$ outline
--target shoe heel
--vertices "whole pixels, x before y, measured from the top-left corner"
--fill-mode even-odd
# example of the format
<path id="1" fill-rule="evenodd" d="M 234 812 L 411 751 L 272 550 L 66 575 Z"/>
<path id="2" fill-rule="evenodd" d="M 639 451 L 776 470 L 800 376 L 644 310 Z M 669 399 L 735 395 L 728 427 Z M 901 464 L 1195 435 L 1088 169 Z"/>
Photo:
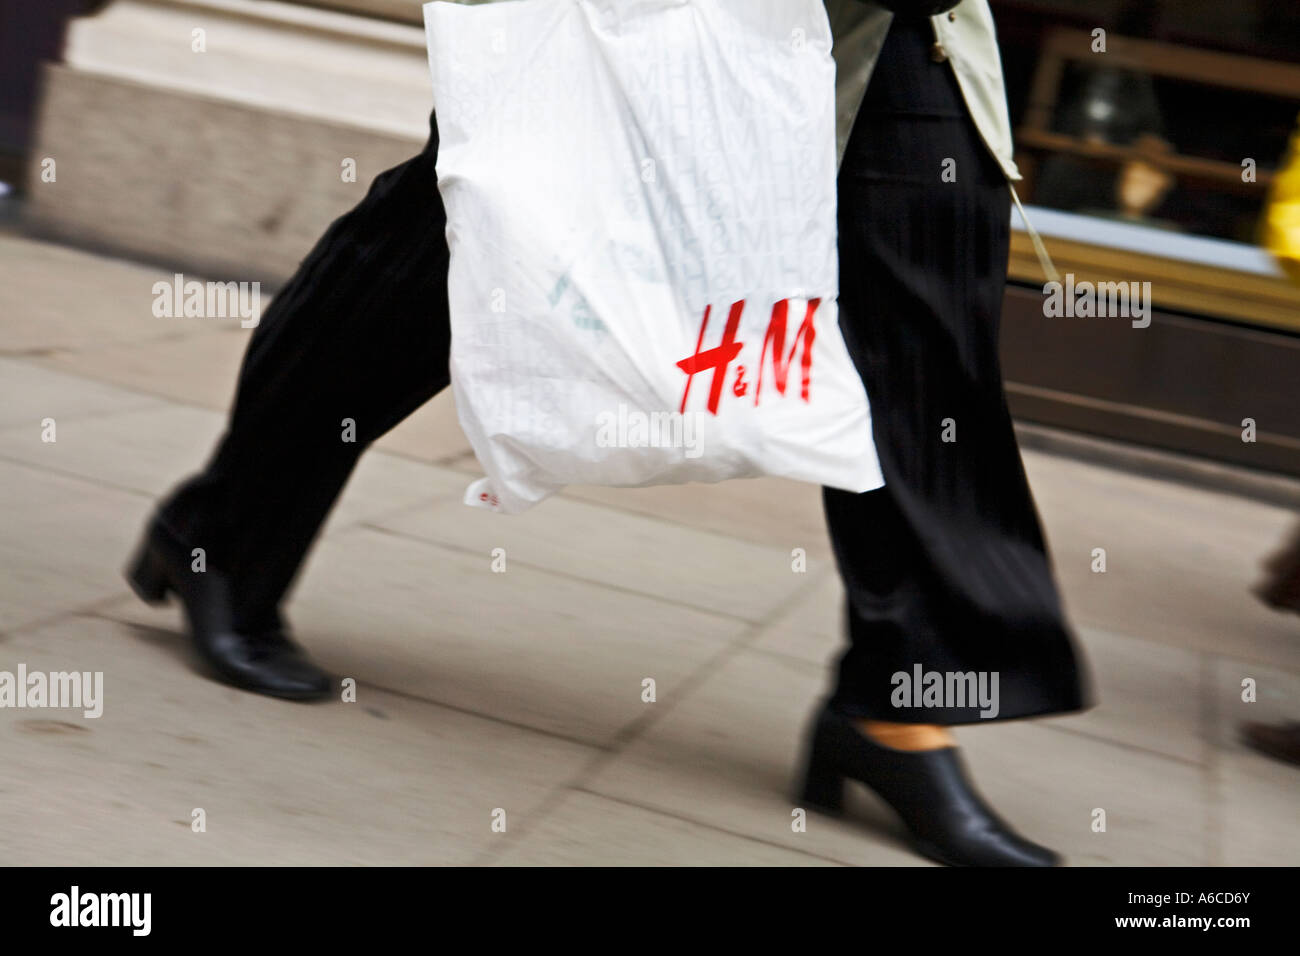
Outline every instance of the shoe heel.
<path id="1" fill-rule="evenodd" d="M 815 740 L 811 750 L 800 798 L 805 807 L 829 814 L 837 815 L 843 812 L 845 778 L 838 768 L 820 752 Z"/>
<path id="2" fill-rule="evenodd" d="M 168 590 L 168 585 L 162 570 L 154 559 L 149 548 L 145 546 L 127 569 L 126 580 L 139 598 L 149 604 L 159 604 L 165 602 Z"/>

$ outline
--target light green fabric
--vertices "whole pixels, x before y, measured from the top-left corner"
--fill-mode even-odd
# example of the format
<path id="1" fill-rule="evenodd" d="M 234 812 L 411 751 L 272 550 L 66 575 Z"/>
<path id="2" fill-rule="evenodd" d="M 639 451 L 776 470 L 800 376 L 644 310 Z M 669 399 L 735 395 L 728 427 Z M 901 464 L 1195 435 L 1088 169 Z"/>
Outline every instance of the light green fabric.
<path id="1" fill-rule="evenodd" d="M 980 134 L 1010 180 L 1022 179 L 1013 159 L 1012 139 L 999 51 L 993 19 L 986 0 L 964 0 L 950 12 L 931 18 L 937 41 L 947 56 L 946 65 L 954 71 L 967 107 Z M 841 158 L 859 107 L 893 16 L 886 8 L 861 0 L 824 0 L 835 40 L 833 53 L 837 64 L 837 133 Z"/>
<path id="2" fill-rule="evenodd" d="M 999 52 L 992 15 L 985 0 L 963 0 L 950 12 L 932 18 L 937 41 L 947 54 L 947 66 L 954 71 L 971 118 L 1010 181 L 1022 178 L 1013 161 L 1012 139 Z M 824 0 L 834 37 L 833 54 L 837 64 L 837 140 L 841 160 L 854 121 L 893 15 L 886 9 L 868 0 Z M 503 2 L 507 0 L 450 0 L 465 4 Z"/>

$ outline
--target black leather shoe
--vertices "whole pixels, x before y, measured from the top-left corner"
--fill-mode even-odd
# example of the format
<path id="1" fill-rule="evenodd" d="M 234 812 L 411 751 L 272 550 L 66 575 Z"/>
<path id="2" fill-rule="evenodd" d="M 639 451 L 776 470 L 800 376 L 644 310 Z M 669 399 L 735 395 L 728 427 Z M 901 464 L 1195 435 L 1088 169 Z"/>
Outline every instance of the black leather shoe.
<path id="1" fill-rule="evenodd" d="M 234 686 L 270 696 L 296 700 L 320 699 L 330 694 L 332 682 L 287 635 L 277 619 L 258 629 L 235 629 L 232 590 L 228 576 L 212 568 L 199 572 L 192 571 L 191 549 L 155 518 L 125 576 L 139 598 L 154 605 L 165 602 L 169 591 L 178 596 L 185 609 L 194 648 L 221 680 Z"/>
<path id="2" fill-rule="evenodd" d="M 854 779 L 870 787 L 898 813 L 909 831 L 915 851 L 928 858 L 950 866 L 1057 866 L 1060 856 L 1019 836 L 986 805 L 970 783 L 955 746 L 932 751 L 904 752 L 881 746 L 862 733 L 850 719 L 827 707 L 818 716 L 811 736 L 806 777 L 801 798 L 805 806 L 834 814 L 842 812 L 844 780 Z"/>

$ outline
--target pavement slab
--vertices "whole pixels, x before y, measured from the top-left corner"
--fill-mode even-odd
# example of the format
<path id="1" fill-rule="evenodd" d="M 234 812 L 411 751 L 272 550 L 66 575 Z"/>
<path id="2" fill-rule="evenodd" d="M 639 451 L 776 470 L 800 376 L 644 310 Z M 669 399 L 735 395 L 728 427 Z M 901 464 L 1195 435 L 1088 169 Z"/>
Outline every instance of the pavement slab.
<path id="1" fill-rule="evenodd" d="M 589 749 L 577 743 L 366 686 L 360 687 L 355 703 L 289 705 L 196 678 L 177 664 L 179 643 L 167 632 L 95 617 L 72 616 L 53 626 L 13 635 L 3 646 L 7 663 L 16 659 L 32 670 L 103 671 L 103 714 L 90 720 L 68 711 L 0 709 L 0 733 L 5 741 L 5 770 L 0 779 L 0 819 L 5 863 L 13 865 L 290 865 L 467 864 L 505 837 L 492 831 L 494 810 L 521 824 L 544 807 L 550 794 L 592 758 Z M 204 811 L 205 832 L 195 832 L 195 809 Z"/>
<path id="2" fill-rule="evenodd" d="M 540 567 L 624 590 L 657 596 L 690 607 L 758 623 L 806 587 L 809 572 L 794 570 L 788 552 L 607 507 L 557 497 L 521 515 L 501 515 L 464 506 L 458 496 L 431 507 L 421 506 L 387 516 L 377 527 L 462 550 L 498 553 L 506 563 Z"/>

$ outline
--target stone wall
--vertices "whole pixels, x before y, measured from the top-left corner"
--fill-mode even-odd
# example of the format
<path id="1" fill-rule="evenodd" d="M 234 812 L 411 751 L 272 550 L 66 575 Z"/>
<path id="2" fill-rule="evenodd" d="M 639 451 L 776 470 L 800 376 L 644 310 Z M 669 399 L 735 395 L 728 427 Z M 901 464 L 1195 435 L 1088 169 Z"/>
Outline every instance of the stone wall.
<path id="1" fill-rule="evenodd" d="M 359 201 L 373 176 L 418 152 L 426 136 L 431 96 L 423 34 L 418 26 L 269 0 L 116 0 L 95 16 L 76 19 L 70 26 L 64 63 L 47 66 L 37 131 L 29 165 L 27 223 L 34 232 L 88 247 L 222 277 L 277 283 L 287 277 L 330 221 Z M 356 182 L 344 181 L 347 160 L 356 161 Z M 41 174 L 54 160 L 54 182 Z M 397 5 L 356 2 L 367 8 Z"/>

